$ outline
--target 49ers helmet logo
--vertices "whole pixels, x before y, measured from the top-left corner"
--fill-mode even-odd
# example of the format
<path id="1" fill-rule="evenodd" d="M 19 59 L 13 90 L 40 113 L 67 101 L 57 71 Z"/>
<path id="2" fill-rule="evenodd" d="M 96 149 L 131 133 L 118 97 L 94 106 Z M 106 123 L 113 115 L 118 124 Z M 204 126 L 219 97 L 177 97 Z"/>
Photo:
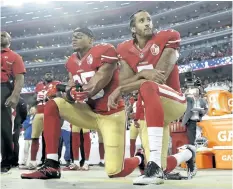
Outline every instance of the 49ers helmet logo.
<path id="1" fill-rule="evenodd" d="M 158 46 L 155 44 L 153 44 L 150 49 L 150 50 L 153 56 L 154 55 L 155 56 L 159 54 L 160 49 L 159 46 Z"/>

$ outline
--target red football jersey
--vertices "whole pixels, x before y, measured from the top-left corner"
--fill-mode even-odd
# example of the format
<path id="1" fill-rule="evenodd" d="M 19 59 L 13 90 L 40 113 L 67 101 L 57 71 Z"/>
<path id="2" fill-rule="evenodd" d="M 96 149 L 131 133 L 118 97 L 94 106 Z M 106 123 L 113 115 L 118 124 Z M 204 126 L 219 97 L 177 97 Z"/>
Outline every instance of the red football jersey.
<path id="1" fill-rule="evenodd" d="M 117 49 L 118 57 L 122 60 L 126 61 L 133 70 L 136 73 L 142 71 L 140 70 L 149 69 L 154 69 L 161 56 L 165 48 L 171 48 L 178 49 L 180 45 L 180 41 L 181 41 L 179 32 L 178 32 L 174 30 L 163 30 L 154 34 L 151 40 L 149 40 L 144 48 L 142 49 L 137 48 L 134 43 L 133 40 L 129 40 L 122 43 L 118 45 Z M 167 85 L 175 90 L 179 92 L 181 92 L 180 86 L 178 65 L 175 65 L 174 68 L 166 82 L 166 86 Z"/>
<path id="2" fill-rule="evenodd" d="M 89 80 L 93 77 L 98 70 L 99 66 L 100 68 L 104 63 L 108 63 L 110 64 L 118 60 L 116 51 L 114 47 L 110 44 L 100 44 L 91 48 L 81 60 L 78 58 L 77 53 L 73 53 L 66 63 L 66 68 L 68 72 L 72 74 L 74 80 L 76 83 L 76 81 L 81 84 L 87 84 Z M 124 108 L 121 103 L 121 106 L 117 109 L 108 111 L 107 107 L 108 97 L 118 86 L 119 84 L 119 69 L 117 68 L 114 73 L 112 79 L 108 85 L 95 96 L 97 98 L 91 98 L 95 100 L 90 100 L 87 102 L 93 110 L 94 112 L 102 114 L 107 115 L 117 112 L 123 109 Z"/>
<path id="3" fill-rule="evenodd" d="M 35 91 L 37 94 L 37 103 L 38 101 L 37 108 L 37 113 L 43 113 L 44 111 L 44 107 L 46 103 L 46 102 L 48 99 L 46 98 L 47 90 L 50 87 L 54 85 L 56 85 L 61 82 L 58 81 L 53 81 L 47 84 L 44 82 L 39 82 L 36 86 Z"/>
<path id="4" fill-rule="evenodd" d="M 26 69 L 25 68 L 24 63 L 21 56 L 15 52 L 13 51 L 9 48 L 4 48 L 6 49 L 2 49 L 0 55 L 1 53 L 1 83 L 6 82 L 8 82 L 10 74 L 11 75 L 15 77 L 16 74 L 22 74 L 26 73 Z"/>

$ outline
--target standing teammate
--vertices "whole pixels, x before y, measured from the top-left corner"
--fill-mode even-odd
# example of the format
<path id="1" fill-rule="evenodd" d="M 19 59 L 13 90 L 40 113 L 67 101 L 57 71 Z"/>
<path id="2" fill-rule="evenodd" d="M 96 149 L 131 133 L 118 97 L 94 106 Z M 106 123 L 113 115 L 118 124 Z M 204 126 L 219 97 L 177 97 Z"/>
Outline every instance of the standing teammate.
<path id="1" fill-rule="evenodd" d="M 44 76 L 44 81 L 39 82 L 36 86 L 35 91 L 35 99 L 37 106 L 37 112 L 33 120 L 32 125 L 32 133 L 31 137 L 32 141 L 31 148 L 31 159 L 27 168 L 31 170 L 36 169 L 37 165 L 36 159 L 38 150 L 39 148 L 39 137 L 41 136 L 43 129 L 44 108 L 45 105 L 49 99 L 56 96 L 56 90 L 55 93 L 47 93 L 50 88 L 50 92 L 52 91 L 51 89 L 53 89 L 56 85 L 57 84 L 61 82 L 57 81 L 54 81 L 54 76 L 52 72 L 51 71 L 47 71 Z"/>
<path id="2" fill-rule="evenodd" d="M 8 172 L 12 166 L 13 160 L 13 148 L 12 144 L 13 140 L 12 131 L 12 108 L 15 109 L 19 101 L 21 89 L 23 88 L 24 82 L 24 75 L 26 72 L 24 64 L 21 56 L 15 52 L 10 49 L 11 40 L 11 36 L 7 32 L 3 31 L 1 34 L 1 154 L 2 158 L 1 165 L 1 172 Z"/>

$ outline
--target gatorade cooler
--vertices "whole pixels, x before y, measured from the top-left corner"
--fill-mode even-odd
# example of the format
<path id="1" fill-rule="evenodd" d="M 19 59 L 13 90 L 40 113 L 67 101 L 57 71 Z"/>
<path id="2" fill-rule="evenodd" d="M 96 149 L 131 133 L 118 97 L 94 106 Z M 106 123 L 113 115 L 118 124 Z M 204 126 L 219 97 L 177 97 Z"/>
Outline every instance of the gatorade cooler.
<path id="1" fill-rule="evenodd" d="M 196 153 L 196 165 L 198 169 L 206 169 L 213 168 L 213 156 L 214 154 L 210 151 L 200 151 Z"/>
<path id="2" fill-rule="evenodd" d="M 232 146 L 233 131 L 232 130 L 232 120 L 233 116 L 231 113 L 230 115 L 218 116 L 204 116 L 201 122 L 198 123 L 198 127 L 199 125 L 202 129 L 202 134 L 208 141 L 208 147 L 211 148 L 214 146 Z"/>
<path id="3" fill-rule="evenodd" d="M 231 146 L 214 146 L 213 149 L 213 153 L 215 154 L 216 168 L 217 169 L 232 169 L 233 153 L 232 151 L 233 147 Z"/>
<path id="4" fill-rule="evenodd" d="M 196 153 L 196 160 L 195 158 L 196 165 L 198 169 L 208 169 L 213 168 L 213 158 L 214 154 L 210 151 L 200 151 Z M 187 166 L 185 162 L 183 164 L 182 162 L 180 166 L 183 168 L 187 168 Z"/>
<path id="5" fill-rule="evenodd" d="M 224 87 L 219 86 L 215 86 L 211 88 L 209 88 L 205 91 L 207 91 L 206 97 L 207 95 L 208 104 L 209 108 L 208 109 L 208 113 L 206 113 L 210 116 L 219 116 L 229 114 L 231 114 L 232 110 L 232 94 Z"/>

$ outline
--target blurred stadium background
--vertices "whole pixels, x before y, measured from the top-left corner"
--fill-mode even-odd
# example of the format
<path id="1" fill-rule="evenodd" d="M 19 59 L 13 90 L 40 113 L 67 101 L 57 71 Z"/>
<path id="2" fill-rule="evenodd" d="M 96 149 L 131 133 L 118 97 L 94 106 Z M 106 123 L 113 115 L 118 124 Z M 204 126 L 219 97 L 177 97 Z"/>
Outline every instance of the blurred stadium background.
<path id="1" fill-rule="evenodd" d="M 27 73 L 25 77 L 25 86 L 22 91 L 22 95 L 27 100 L 33 93 L 35 85 L 42 79 L 46 70 L 53 70 L 56 79 L 66 82 L 68 75 L 64 67 L 65 62 L 72 53 L 71 42 L 71 38 L 72 30 L 78 27 L 86 26 L 92 29 L 95 35 L 96 43 L 107 42 L 111 43 L 115 45 L 125 40 L 130 39 L 129 20 L 130 15 L 139 9 L 144 9 L 151 13 L 155 27 L 160 30 L 171 28 L 180 32 L 182 39 L 180 53 L 179 64 L 181 80 L 182 86 L 184 81 L 184 73 L 188 68 L 192 67 L 198 77 L 202 78 L 202 83 L 206 88 L 209 85 L 227 85 L 231 92 L 232 80 L 232 1 L 157 1 L 153 2 L 139 1 L 71 1 L 67 2 L 63 1 L 51 2 L 40 0 L 40 4 L 27 2 L 23 4 L 22 0 L 14 1 L 12 0 L 2 1 L 1 14 L 1 30 L 9 32 L 12 37 L 11 49 L 20 54 L 23 58 L 27 69 Z"/>

